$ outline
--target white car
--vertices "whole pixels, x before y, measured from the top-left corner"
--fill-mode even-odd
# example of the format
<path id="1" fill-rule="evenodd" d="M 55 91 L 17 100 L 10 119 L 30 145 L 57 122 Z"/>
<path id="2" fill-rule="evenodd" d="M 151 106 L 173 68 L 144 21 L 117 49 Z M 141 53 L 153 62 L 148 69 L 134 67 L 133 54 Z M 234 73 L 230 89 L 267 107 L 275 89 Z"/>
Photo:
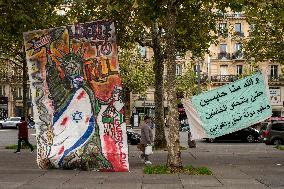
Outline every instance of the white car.
<path id="1" fill-rule="evenodd" d="M 1 130 L 3 128 L 18 128 L 18 124 L 22 123 L 21 122 L 20 119 L 21 121 L 21 117 L 12 117 L 8 118 L 4 120 L 0 120 L 0 126 Z"/>

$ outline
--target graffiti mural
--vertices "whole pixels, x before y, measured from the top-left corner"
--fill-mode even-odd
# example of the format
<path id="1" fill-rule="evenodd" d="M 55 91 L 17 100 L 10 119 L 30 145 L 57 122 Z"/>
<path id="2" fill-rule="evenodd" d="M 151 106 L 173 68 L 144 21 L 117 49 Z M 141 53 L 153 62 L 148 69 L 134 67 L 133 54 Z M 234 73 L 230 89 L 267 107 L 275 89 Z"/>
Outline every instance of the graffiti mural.
<path id="1" fill-rule="evenodd" d="M 122 88 L 117 57 L 117 49 L 113 22 L 105 21 L 96 21 L 92 22 L 44 30 L 35 31 L 24 33 L 25 46 L 28 64 L 34 108 L 34 115 L 37 125 L 36 129 L 38 150 L 37 153 L 37 161 L 40 168 L 62 168 L 71 169 L 75 168 L 104 171 L 129 171 L 128 156 L 128 151 L 126 133 L 126 125 L 124 121 L 124 105 L 122 99 Z"/>

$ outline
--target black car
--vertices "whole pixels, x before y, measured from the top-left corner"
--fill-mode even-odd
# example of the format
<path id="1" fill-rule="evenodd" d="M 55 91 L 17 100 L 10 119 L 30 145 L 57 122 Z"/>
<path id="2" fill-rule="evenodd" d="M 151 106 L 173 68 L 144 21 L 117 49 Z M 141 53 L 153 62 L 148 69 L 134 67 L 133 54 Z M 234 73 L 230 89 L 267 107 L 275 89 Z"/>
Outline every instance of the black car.
<path id="1" fill-rule="evenodd" d="M 134 145 L 138 145 L 136 144 L 140 143 L 140 141 L 141 135 L 138 133 L 136 133 L 132 130 L 127 130 L 127 139 L 129 144 Z"/>
<path id="2" fill-rule="evenodd" d="M 249 127 L 235 132 L 218 137 L 214 138 L 206 138 L 206 141 L 209 142 L 222 141 L 226 141 L 230 140 L 237 141 L 250 142 L 248 143 L 258 142 L 260 137 L 259 132 L 259 131 L 253 128 Z"/>

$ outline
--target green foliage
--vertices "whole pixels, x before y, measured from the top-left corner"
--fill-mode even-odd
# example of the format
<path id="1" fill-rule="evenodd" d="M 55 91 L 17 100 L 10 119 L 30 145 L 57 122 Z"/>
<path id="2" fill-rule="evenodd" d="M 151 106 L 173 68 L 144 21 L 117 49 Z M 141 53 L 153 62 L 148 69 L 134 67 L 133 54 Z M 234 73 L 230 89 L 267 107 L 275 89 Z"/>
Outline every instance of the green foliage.
<path id="1" fill-rule="evenodd" d="M 182 94 L 185 96 L 191 96 L 197 93 L 198 88 L 197 83 L 197 76 L 195 72 L 189 66 L 184 68 L 187 70 L 181 75 L 176 77 L 176 90 L 178 94 Z"/>
<path id="2" fill-rule="evenodd" d="M 281 146 L 279 145 L 274 147 L 279 150 L 284 150 L 284 146 Z"/>
<path id="3" fill-rule="evenodd" d="M 213 174 L 211 170 L 206 167 L 202 167 L 194 168 L 193 166 L 189 165 L 188 165 L 184 167 L 185 172 L 191 175 L 211 175 Z"/>
<path id="4" fill-rule="evenodd" d="M 250 34 L 250 40 L 247 41 L 244 46 L 247 58 L 254 58 L 256 62 L 261 61 L 266 59 L 278 62 L 282 64 L 284 63 L 284 54 L 283 50 L 284 46 L 284 8 L 284 0 L 267 1 L 263 0 L 259 0 L 257 1 L 250 1 L 246 4 L 244 4 L 244 10 L 246 14 L 248 23 L 251 25 Z"/>
<path id="5" fill-rule="evenodd" d="M 131 91 L 135 93 L 144 94 L 148 88 L 154 84 L 154 77 L 153 66 L 152 62 L 147 61 L 141 57 L 141 55 L 138 48 L 134 49 L 121 49 L 119 52 L 119 56 L 120 72 L 122 80 L 124 87 Z"/>
<path id="6" fill-rule="evenodd" d="M 165 165 L 159 165 L 155 166 L 145 166 L 144 171 L 145 174 L 169 174 L 171 173 L 169 168 Z"/>
<path id="7" fill-rule="evenodd" d="M 16 144 L 12 144 L 14 145 L 9 145 L 4 148 L 6 149 L 17 149 L 18 145 Z M 21 146 L 21 149 L 29 149 L 29 145 L 28 147 L 24 142 Z M 32 148 L 37 149 L 37 146 L 35 145 L 32 146 L 34 147 Z"/>
<path id="8" fill-rule="evenodd" d="M 205 167 L 198 167 L 196 168 L 191 165 L 184 166 L 183 168 L 177 169 L 170 169 L 172 168 L 165 166 L 167 165 L 158 165 L 154 166 L 145 166 L 143 171 L 144 171 L 145 174 L 169 174 L 180 173 L 192 175 L 211 175 L 213 174 L 212 171 Z"/>
<path id="9" fill-rule="evenodd" d="M 0 32 L 0 53 L 1 57 L 3 57 L 20 62 L 24 61 L 23 48 L 23 33 L 28 31 L 48 28 L 58 26 L 63 23 L 67 21 L 64 17 L 57 15 L 56 10 L 62 2 L 53 0 L 42 1 L 34 0 L 11 0 L 7 1 L 3 0 L 0 0 L 0 13 L 1 11 L 0 24 L 1 27 Z"/>

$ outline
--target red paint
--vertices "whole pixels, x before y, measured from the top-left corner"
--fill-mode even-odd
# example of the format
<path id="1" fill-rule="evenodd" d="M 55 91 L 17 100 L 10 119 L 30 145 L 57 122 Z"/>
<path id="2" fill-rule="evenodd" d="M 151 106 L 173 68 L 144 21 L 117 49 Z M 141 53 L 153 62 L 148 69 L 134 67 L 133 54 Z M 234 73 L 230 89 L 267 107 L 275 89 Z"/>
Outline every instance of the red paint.
<path id="1" fill-rule="evenodd" d="M 59 151 L 58 154 L 59 155 L 63 153 L 64 151 L 64 146 L 62 146 Z"/>
<path id="2" fill-rule="evenodd" d="M 122 152 L 118 151 L 115 140 L 112 138 L 110 137 L 112 136 L 105 135 L 104 137 L 105 145 L 105 149 L 106 153 L 105 155 L 109 162 L 112 164 L 114 171 L 119 172 L 125 172 L 129 171 L 126 169 L 128 168 L 123 165 L 120 153 Z"/>
<path id="3" fill-rule="evenodd" d="M 83 91 L 78 95 L 77 99 L 79 100 L 85 97 L 85 91 Z"/>
<path id="4" fill-rule="evenodd" d="M 68 117 L 64 117 L 61 123 L 62 126 L 65 126 L 68 120 Z"/>
<path id="5" fill-rule="evenodd" d="M 90 119 L 90 117 L 87 117 L 85 123 L 88 123 Z"/>

